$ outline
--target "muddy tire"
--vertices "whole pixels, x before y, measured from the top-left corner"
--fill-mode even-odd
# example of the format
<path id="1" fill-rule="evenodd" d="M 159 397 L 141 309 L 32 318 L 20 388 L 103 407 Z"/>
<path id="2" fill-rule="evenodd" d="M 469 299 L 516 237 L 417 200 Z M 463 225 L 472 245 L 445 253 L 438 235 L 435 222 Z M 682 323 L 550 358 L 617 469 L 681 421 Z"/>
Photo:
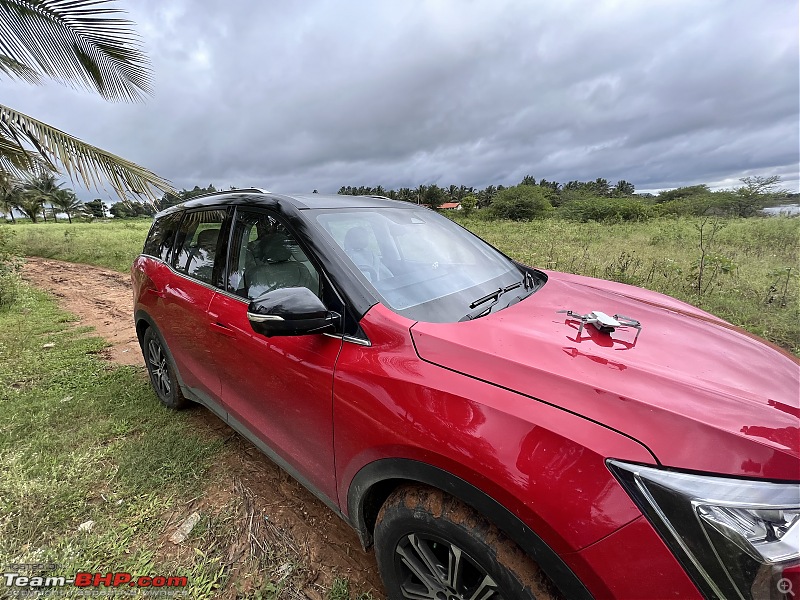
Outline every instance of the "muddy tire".
<path id="1" fill-rule="evenodd" d="M 534 562 L 515 544 L 477 512 L 441 491 L 420 486 L 399 488 L 391 494 L 379 512 L 374 533 L 377 563 L 390 600 L 409 598 L 440 600 L 482 599 L 550 600 L 560 597 Z"/>
<path id="2" fill-rule="evenodd" d="M 181 409 L 189 405 L 189 401 L 184 397 L 180 389 L 175 372 L 175 368 L 162 338 L 153 327 L 149 327 L 144 334 L 142 349 L 152 387 L 162 404 L 173 409 Z"/>

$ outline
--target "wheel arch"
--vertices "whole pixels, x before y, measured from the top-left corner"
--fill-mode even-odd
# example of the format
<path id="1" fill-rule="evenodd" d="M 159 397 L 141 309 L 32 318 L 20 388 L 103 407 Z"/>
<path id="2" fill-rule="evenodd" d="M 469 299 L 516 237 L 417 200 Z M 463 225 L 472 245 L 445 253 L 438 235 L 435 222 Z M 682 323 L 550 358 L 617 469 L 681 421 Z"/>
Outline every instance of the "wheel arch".
<path id="1" fill-rule="evenodd" d="M 158 328 L 156 327 L 148 313 L 143 310 L 138 310 L 136 313 L 134 318 L 137 337 L 140 347 L 142 347 L 145 332 L 150 327 L 154 327 L 158 332 Z"/>
<path id="2" fill-rule="evenodd" d="M 420 483 L 440 490 L 463 502 L 482 514 L 501 530 L 525 552 L 534 559 L 542 570 L 568 599 L 591 599 L 591 595 L 584 585 L 560 557 L 529 527 L 509 510 L 478 488 L 461 478 L 437 467 L 413 459 L 388 458 L 375 461 L 361 468 L 350 483 L 347 496 L 348 518 L 355 529 L 365 550 L 372 546 L 374 528 L 379 510 L 392 491 L 403 484 Z"/>

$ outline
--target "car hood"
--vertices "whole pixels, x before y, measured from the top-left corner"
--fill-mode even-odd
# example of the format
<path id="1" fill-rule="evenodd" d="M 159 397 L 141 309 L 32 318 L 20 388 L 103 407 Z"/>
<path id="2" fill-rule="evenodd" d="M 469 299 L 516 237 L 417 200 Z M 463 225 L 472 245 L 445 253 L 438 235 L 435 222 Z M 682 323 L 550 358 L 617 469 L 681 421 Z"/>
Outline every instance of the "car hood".
<path id="1" fill-rule="evenodd" d="M 800 480 L 800 363 L 788 353 L 720 319 L 673 298 L 631 286 L 589 278 L 550 272 L 544 287 L 526 299 L 503 310 L 472 321 L 457 323 L 416 323 L 410 328 L 415 348 L 423 360 L 526 395 L 605 425 L 646 445 L 661 464 L 679 468 L 789 480 Z M 635 341 L 635 329 L 619 329 L 608 335 L 588 326 L 578 335 L 579 323 L 557 312 L 568 309 L 584 314 L 593 311 L 624 315 L 640 321 L 643 329 Z"/>

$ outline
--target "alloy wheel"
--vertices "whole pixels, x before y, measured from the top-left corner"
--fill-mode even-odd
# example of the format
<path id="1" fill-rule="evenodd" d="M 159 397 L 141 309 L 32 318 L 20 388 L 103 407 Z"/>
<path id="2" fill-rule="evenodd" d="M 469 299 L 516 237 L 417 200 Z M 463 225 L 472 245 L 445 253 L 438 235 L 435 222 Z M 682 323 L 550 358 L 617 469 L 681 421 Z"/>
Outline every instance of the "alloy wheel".
<path id="1" fill-rule="evenodd" d="M 496 582 L 483 568 L 458 546 L 441 538 L 411 533 L 401 539 L 395 547 L 395 565 L 403 596 L 415 600 L 498 600 L 503 598 Z"/>
<path id="2" fill-rule="evenodd" d="M 148 346 L 148 365 L 152 379 L 157 391 L 162 398 L 169 398 L 171 389 L 170 377 L 168 363 L 166 355 L 161 346 L 156 340 L 150 340 Z"/>

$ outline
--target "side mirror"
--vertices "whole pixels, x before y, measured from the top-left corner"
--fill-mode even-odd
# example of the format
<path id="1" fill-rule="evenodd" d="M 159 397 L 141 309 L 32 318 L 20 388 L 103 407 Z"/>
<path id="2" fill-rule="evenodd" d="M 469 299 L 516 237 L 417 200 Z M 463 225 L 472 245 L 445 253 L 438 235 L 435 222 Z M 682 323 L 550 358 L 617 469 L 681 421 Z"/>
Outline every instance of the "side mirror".
<path id="1" fill-rule="evenodd" d="M 328 310 L 317 296 L 306 287 L 291 287 L 272 290 L 256 298 L 249 304 L 247 316 L 254 331 L 267 337 L 278 336 L 295 336 L 336 331 L 340 318 L 339 314 Z"/>

